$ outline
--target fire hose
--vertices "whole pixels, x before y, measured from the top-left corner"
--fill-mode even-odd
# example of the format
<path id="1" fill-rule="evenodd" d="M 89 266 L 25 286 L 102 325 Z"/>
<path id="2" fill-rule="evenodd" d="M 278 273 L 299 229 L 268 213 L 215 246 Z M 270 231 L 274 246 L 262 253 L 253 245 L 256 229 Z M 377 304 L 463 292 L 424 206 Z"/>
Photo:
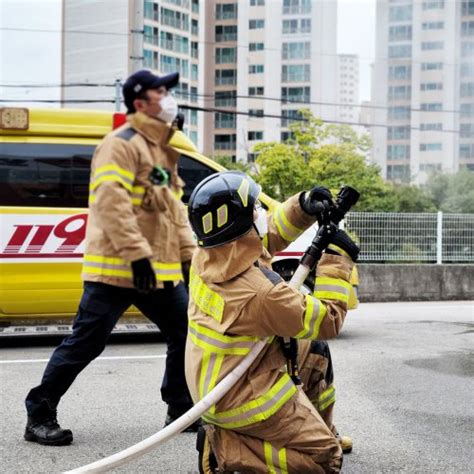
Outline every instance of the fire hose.
<path id="1" fill-rule="evenodd" d="M 194 423 L 226 394 L 244 374 L 268 342 L 268 338 L 257 342 L 241 363 L 226 376 L 203 398 L 188 411 L 179 418 L 158 432 L 136 444 L 126 449 L 105 458 L 66 472 L 64 474 L 95 473 L 106 472 L 141 456 L 155 449 Z M 345 185 L 338 194 L 335 205 L 328 207 L 322 205 L 318 216 L 319 228 L 312 242 L 301 259 L 300 263 L 288 284 L 291 288 L 300 289 L 308 275 L 316 266 L 324 250 L 330 243 L 339 223 L 347 212 L 357 201 L 359 197 L 359 192 Z"/>

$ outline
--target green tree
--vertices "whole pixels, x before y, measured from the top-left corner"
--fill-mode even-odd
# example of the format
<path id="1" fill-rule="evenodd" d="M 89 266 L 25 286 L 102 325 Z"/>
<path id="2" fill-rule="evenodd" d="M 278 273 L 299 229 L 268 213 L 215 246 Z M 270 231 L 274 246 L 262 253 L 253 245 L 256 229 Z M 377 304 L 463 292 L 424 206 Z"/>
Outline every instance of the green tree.
<path id="1" fill-rule="evenodd" d="M 456 213 L 474 213 L 474 172 L 469 170 L 462 170 L 454 174 L 436 174 L 430 177 L 427 183 L 426 188 L 428 193 L 431 197 L 437 209 L 447 212 Z"/>
<path id="2" fill-rule="evenodd" d="M 236 162 L 232 161 L 232 157 L 224 155 L 220 156 L 221 155 L 217 155 L 212 157 L 212 159 L 229 170 L 238 170 L 244 172 L 248 174 L 251 173 L 251 165 L 247 163 L 240 162 Z"/>

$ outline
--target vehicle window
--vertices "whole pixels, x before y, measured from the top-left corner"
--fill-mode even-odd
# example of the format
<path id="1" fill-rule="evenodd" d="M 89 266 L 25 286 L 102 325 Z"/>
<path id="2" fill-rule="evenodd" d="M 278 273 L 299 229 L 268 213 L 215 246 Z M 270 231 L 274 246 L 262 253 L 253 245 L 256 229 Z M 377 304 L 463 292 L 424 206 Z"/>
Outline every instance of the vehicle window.
<path id="1" fill-rule="evenodd" d="M 90 163 L 95 147 L 90 145 L 18 143 L 0 143 L 0 206 L 63 207 L 87 207 L 90 167 Z"/>
<path id="2" fill-rule="evenodd" d="M 212 174 L 216 173 L 217 171 L 202 163 L 186 155 L 181 155 L 178 164 L 179 162 L 178 172 L 180 176 L 185 182 L 184 194 L 182 200 L 186 203 L 188 202 L 192 192 L 198 183 Z"/>

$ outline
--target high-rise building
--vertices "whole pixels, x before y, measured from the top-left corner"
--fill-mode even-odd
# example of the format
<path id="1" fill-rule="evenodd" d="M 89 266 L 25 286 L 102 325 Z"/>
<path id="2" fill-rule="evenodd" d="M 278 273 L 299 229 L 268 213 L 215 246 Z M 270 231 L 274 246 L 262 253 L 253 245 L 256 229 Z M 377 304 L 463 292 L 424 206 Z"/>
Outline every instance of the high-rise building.
<path id="1" fill-rule="evenodd" d="M 336 100 L 338 104 L 337 111 L 337 119 L 344 122 L 355 123 L 359 122 L 360 107 L 359 106 L 359 59 L 357 55 L 351 54 L 339 54 L 337 60 L 337 96 Z"/>
<path id="2" fill-rule="evenodd" d="M 289 137 L 290 118 L 298 116 L 298 109 L 310 108 L 316 116 L 333 120 L 337 115 L 334 106 L 325 106 L 320 103 L 336 101 L 336 37 L 337 3 L 320 0 L 284 0 L 280 2 L 265 0 L 234 1 L 230 0 L 211 0 L 205 2 L 206 44 L 205 88 L 209 96 L 214 98 L 214 103 L 207 103 L 221 109 L 232 111 L 250 112 L 251 116 L 218 112 L 205 116 L 204 153 L 228 155 L 240 161 L 251 161 L 255 160 L 254 145 L 260 141 L 280 141 Z"/>
<path id="3" fill-rule="evenodd" d="M 424 182 L 431 171 L 454 172 L 463 167 L 474 170 L 474 1 L 451 1 L 377 0 L 376 58 L 372 97 L 375 123 L 387 124 L 387 128 L 373 127 L 374 147 L 373 159 L 381 166 L 384 177 L 392 180 Z"/>
<path id="4" fill-rule="evenodd" d="M 63 0 L 63 29 L 62 80 L 63 84 L 87 84 L 82 87 L 63 87 L 62 99 L 75 99 L 91 101 L 106 99 L 111 102 L 101 102 L 64 103 L 65 107 L 96 108 L 114 110 L 116 106 L 115 99 L 120 99 L 121 89 L 109 86 L 118 80 L 123 81 L 133 72 L 141 68 L 148 68 L 160 74 L 180 71 L 180 85 L 174 91 L 179 104 L 197 104 L 199 93 L 199 74 L 203 72 L 199 60 L 199 5 L 197 0 L 105 0 Z M 184 110 L 185 120 L 185 132 L 199 147 L 198 137 L 203 135 L 199 130 L 196 110 Z M 92 83 L 108 85 L 103 87 L 92 87 Z"/>
<path id="5" fill-rule="evenodd" d="M 176 95 L 179 103 L 224 110 L 210 113 L 187 111 L 185 130 L 206 156 L 225 155 L 240 161 L 255 160 L 254 145 L 261 141 L 279 141 L 288 138 L 290 134 L 288 126 L 301 108 L 310 108 L 315 115 L 324 119 L 337 119 L 337 107 L 323 104 L 337 102 L 337 59 L 336 44 L 337 2 L 324 0 L 206 0 L 84 0 L 63 0 L 63 83 L 97 83 L 112 84 L 117 79 L 123 80 L 137 68 L 146 67 L 160 74 L 180 70 L 181 80 Z M 116 94 L 112 87 L 63 87 L 63 99 L 110 99 L 110 104 L 77 104 L 78 107 L 113 108 Z"/>

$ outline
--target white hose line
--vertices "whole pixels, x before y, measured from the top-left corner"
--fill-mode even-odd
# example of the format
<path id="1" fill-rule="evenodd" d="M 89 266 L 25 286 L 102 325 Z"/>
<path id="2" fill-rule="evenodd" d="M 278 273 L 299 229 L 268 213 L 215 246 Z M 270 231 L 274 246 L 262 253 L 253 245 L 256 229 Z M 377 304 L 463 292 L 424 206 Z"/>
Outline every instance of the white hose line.
<path id="1" fill-rule="evenodd" d="M 153 435 L 134 445 L 124 450 L 107 457 L 100 460 L 66 472 L 63 474 L 96 473 L 106 472 L 112 468 L 117 467 L 141 456 L 154 449 L 185 429 L 196 421 L 225 395 L 237 382 L 244 374 L 259 354 L 263 349 L 267 343 L 268 339 L 258 341 L 240 364 L 236 367 L 223 379 L 201 400 L 188 411 L 172 423 Z M 294 288 L 299 288 L 303 283 L 310 270 L 306 267 L 300 264 L 288 285 Z"/>

